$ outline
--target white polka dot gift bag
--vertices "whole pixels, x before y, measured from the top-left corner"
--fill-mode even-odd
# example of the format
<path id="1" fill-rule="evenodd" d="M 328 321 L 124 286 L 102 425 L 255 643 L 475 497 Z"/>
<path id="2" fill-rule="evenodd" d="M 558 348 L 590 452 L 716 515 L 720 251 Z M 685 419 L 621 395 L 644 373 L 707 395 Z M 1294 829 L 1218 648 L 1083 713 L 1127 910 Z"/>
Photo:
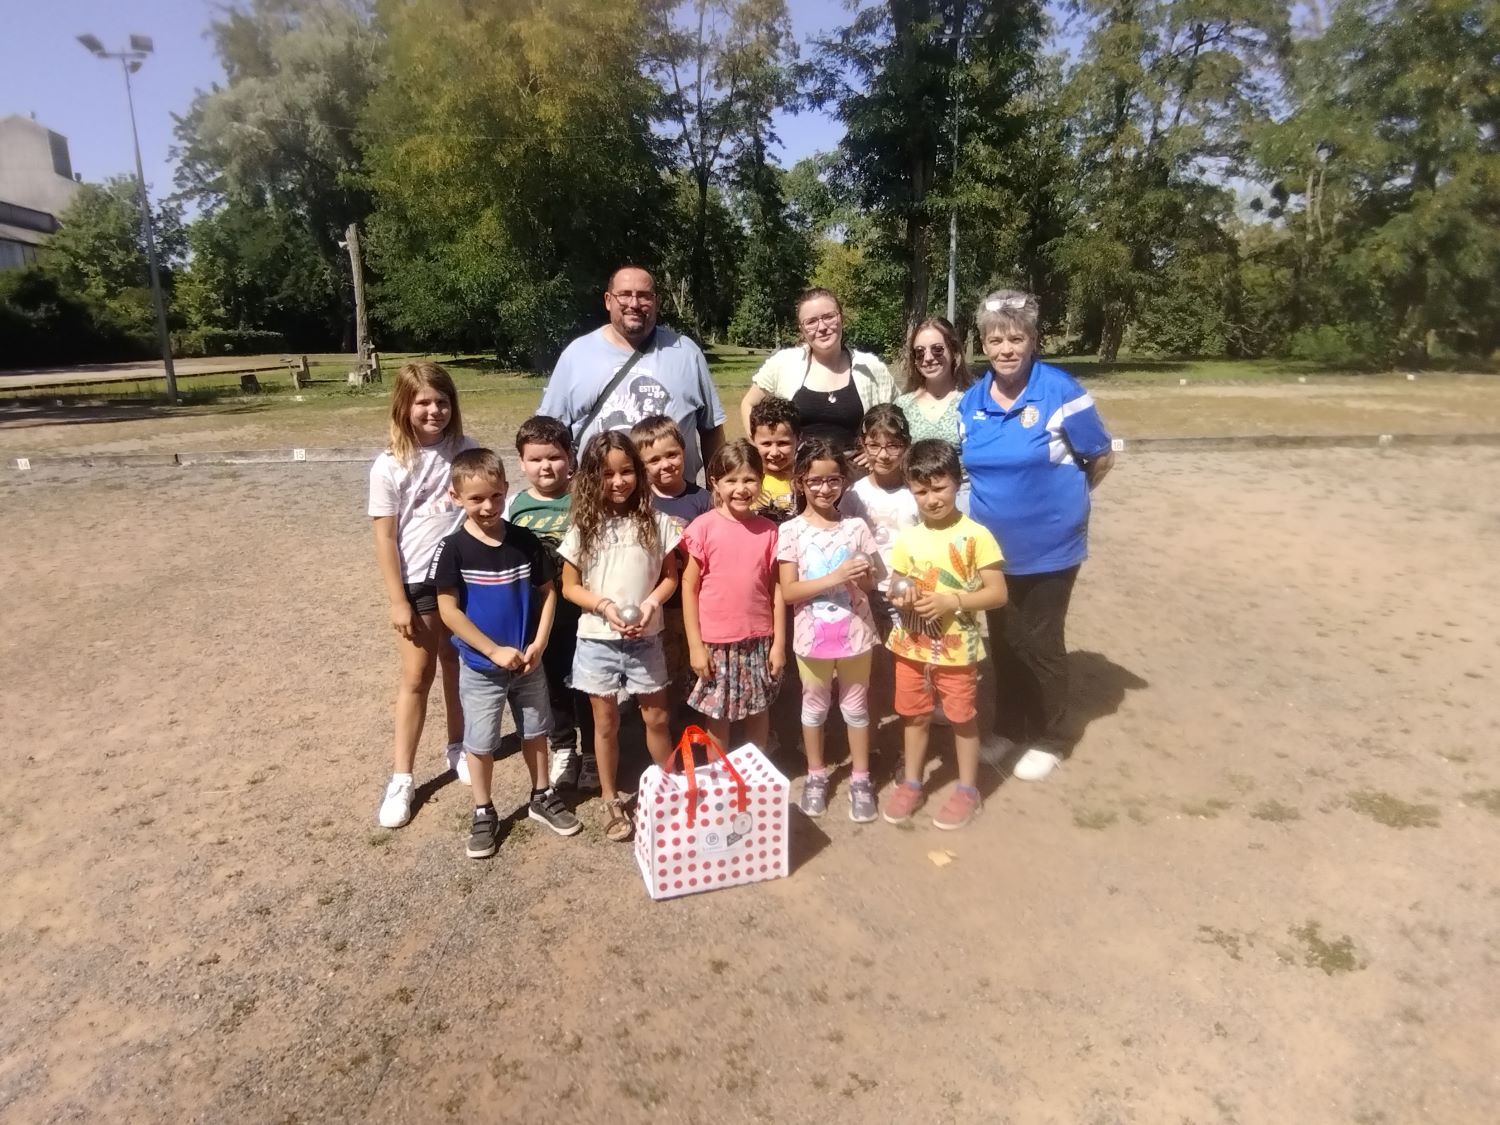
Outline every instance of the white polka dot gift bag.
<path id="1" fill-rule="evenodd" d="M 787 876 L 790 784 L 757 747 L 747 743 L 726 755 L 710 734 L 693 725 L 687 729 L 664 769 L 654 764 L 643 775 L 636 808 L 636 857 L 650 897 L 657 900 Z M 702 746 L 710 759 L 706 765 L 694 764 L 693 746 Z"/>

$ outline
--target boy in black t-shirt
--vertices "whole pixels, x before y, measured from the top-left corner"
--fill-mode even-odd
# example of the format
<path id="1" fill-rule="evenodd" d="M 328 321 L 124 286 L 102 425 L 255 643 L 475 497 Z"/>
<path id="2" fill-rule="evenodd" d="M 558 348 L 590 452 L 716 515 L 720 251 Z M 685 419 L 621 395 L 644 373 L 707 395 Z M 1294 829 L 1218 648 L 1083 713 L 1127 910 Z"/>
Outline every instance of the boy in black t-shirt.
<path id="1" fill-rule="evenodd" d="M 459 693 L 464 715 L 464 740 L 475 807 L 467 849 L 469 858 L 491 857 L 498 848 L 499 821 L 491 800 L 493 758 L 500 745 L 502 711 L 509 702 L 519 730 L 532 784 L 528 816 L 566 837 L 577 833 L 582 825 L 547 786 L 547 737 L 552 725 L 551 705 L 541 661 L 553 623 L 557 600 L 554 565 L 540 540 L 530 531 L 509 524 L 503 517 L 507 488 L 503 464 L 491 449 L 473 449 L 453 458 L 450 481 L 451 496 L 467 513 L 463 524 L 441 542 L 427 577 L 437 588 L 438 609 L 460 655 Z"/>

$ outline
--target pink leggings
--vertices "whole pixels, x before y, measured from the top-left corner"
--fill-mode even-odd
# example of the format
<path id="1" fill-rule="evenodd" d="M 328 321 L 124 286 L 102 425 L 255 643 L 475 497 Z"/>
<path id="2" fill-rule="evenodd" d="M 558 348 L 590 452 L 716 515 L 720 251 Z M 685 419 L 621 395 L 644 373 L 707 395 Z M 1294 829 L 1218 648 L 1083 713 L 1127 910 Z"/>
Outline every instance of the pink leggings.
<path id="1" fill-rule="evenodd" d="M 804 727 L 821 728 L 826 720 L 832 699 L 833 681 L 836 676 L 840 687 L 839 705 L 846 727 L 863 728 L 869 725 L 868 688 L 871 665 L 871 653 L 867 651 L 856 656 L 823 659 L 798 656 L 797 662 L 803 689 L 801 722 Z"/>

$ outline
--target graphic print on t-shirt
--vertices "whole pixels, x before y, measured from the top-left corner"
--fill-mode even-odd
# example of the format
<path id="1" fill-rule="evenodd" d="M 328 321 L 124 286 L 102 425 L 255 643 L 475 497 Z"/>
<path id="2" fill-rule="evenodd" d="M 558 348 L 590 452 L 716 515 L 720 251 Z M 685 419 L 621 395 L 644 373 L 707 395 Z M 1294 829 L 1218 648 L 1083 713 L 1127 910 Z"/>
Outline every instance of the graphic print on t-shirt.
<path id="1" fill-rule="evenodd" d="M 672 410 L 674 399 L 670 391 L 647 370 L 638 364 L 624 384 L 612 393 L 600 412 L 600 429 L 605 430 L 628 429 L 643 419 L 655 415 L 674 416 Z"/>

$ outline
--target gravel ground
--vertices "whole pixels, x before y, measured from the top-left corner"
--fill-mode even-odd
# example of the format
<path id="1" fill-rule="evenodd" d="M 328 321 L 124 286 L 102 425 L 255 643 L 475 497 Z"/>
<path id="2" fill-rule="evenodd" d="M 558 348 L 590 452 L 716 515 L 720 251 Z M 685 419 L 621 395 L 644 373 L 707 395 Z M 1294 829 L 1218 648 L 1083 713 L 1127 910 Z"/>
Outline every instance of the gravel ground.
<path id="1" fill-rule="evenodd" d="M 1499 1103 L 1500 769 L 1496 762 L 1500 453 L 1469 450 L 1127 456 L 1099 494 L 1093 546 L 1071 617 L 1080 748 L 1055 777 L 1035 786 L 989 778 L 986 816 L 960 834 L 848 822 L 841 774 L 825 820 L 793 819 L 793 875 L 782 881 L 651 904 L 629 851 L 588 830 L 565 841 L 517 820 L 493 862 L 463 858 L 467 795 L 442 769 L 439 729 L 431 726 L 418 766 L 425 799 L 410 827 L 388 834 L 372 821 L 387 765 L 393 661 L 368 539 L 362 465 L 39 473 L 0 480 L 6 586 L 0 788 L 6 894 L 0 901 L 0 1121 L 336 1121 L 531 1120 L 553 1111 L 581 1121 L 1490 1122 Z M 497 804 L 519 807 L 525 782 L 516 758 L 497 769 Z"/>

